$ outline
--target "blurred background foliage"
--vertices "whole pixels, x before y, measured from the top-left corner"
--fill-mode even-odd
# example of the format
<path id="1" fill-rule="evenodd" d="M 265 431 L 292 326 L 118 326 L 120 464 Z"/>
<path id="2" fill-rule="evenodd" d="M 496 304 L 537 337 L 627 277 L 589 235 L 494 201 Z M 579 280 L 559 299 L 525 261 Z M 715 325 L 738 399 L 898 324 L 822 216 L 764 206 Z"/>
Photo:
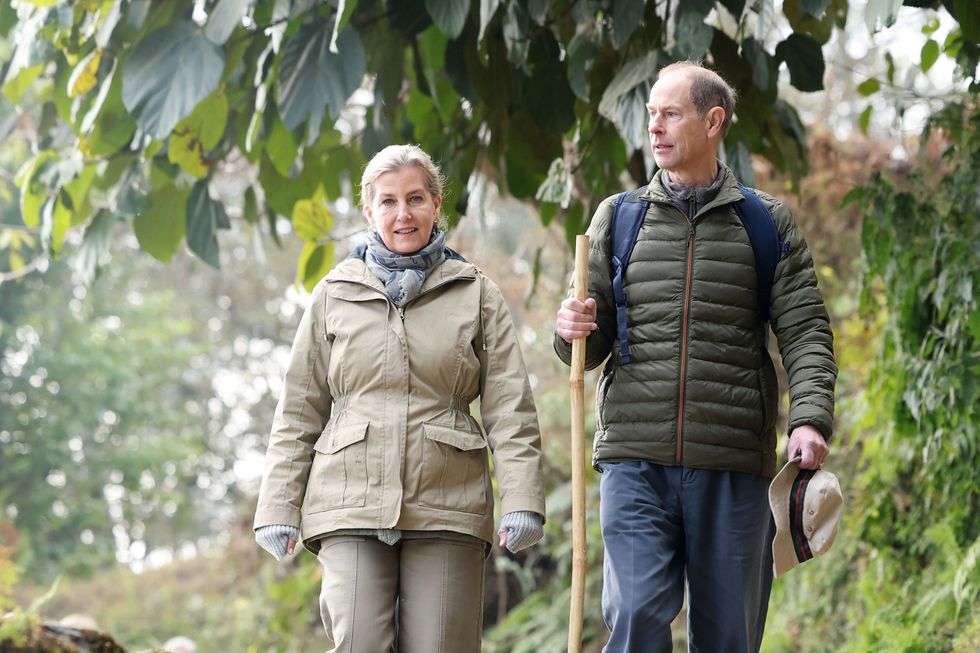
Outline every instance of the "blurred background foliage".
<path id="1" fill-rule="evenodd" d="M 847 493 L 847 515 L 834 550 L 775 582 L 765 651 L 980 651 L 980 504 L 977 427 L 980 147 L 977 87 L 980 10 L 967 0 L 784 0 L 667 1 L 589 0 L 354 2 L 207 0 L 154 3 L 144 0 L 23 0 L 0 5 L 0 606 L 19 618 L 89 613 L 128 650 L 153 647 L 176 633 L 191 634 L 205 651 L 322 651 L 327 645 L 316 614 L 320 568 L 308 553 L 278 565 L 253 544 L 250 523 L 257 477 L 286 354 L 310 285 L 346 253 L 362 224 L 353 187 L 367 158 L 388 142 L 418 142 L 443 163 L 450 182 L 451 243 L 498 281 L 516 316 L 545 438 L 549 520 L 542 544 L 516 556 L 495 549 L 488 562 L 484 650 L 503 653 L 564 651 L 571 561 L 567 370 L 551 352 L 552 313 L 565 292 L 572 262 L 567 244 L 605 195 L 645 182 L 652 169 L 643 134 L 643 102 L 658 67 L 677 58 L 703 56 L 735 84 L 743 99 L 723 156 L 741 176 L 790 203 L 809 242 L 834 325 L 840 362 L 838 430 L 829 462 Z M 586 651 L 598 652 L 603 644 L 597 478 L 590 474 Z M 678 648 L 687 641 L 682 614 L 674 628 Z M 28 608 L 62 578 L 43 606 Z"/>

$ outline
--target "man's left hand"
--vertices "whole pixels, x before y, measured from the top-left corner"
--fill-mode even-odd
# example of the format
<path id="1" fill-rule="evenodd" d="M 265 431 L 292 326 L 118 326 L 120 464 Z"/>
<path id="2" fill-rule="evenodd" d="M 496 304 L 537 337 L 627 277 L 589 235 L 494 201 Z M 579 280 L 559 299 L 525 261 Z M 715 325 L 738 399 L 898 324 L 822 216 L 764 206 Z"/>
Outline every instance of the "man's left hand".
<path id="1" fill-rule="evenodd" d="M 788 459 L 792 459 L 800 454 L 801 458 L 799 465 L 801 469 L 816 469 L 821 467 L 829 452 L 826 442 L 821 433 L 815 428 L 809 425 L 802 425 L 795 428 L 791 434 L 787 448 Z"/>

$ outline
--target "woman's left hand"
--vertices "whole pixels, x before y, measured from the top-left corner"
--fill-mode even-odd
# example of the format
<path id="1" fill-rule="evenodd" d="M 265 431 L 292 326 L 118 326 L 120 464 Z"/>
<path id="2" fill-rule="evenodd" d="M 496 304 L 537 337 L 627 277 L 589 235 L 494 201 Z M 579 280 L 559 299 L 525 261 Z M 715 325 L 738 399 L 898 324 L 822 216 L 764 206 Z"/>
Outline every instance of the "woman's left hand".
<path id="1" fill-rule="evenodd" d="M 505 547 L 514 554 L 538 542 L 543 536 L 543 519 L 541 515 L 531 511 L 516 511 L 505 514 L 502 518 L 498 532 L 500 536 L 500 546 Z"/>

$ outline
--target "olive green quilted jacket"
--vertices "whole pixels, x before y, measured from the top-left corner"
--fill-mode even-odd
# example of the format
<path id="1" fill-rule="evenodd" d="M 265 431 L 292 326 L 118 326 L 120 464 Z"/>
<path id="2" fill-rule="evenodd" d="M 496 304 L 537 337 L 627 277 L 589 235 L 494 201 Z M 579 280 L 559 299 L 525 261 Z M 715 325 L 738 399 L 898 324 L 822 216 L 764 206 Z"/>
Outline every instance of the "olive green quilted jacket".
<path id="1" fill-rule="evenodd" d="M 651 202 L 625 275 L 631 364 L 621 365 L 611 282 L 609 233 L 615 197 L 602 201 L 587 232 L 590 238 L 589 293 L 597 301 L 599 329 L 587 338 L 586 367 L 592 370 L 608 358 L 597 387 L 595 436 L 593 462 L 640 459 L 668 465 L 747 472 L 771 477 L 776 474 L 775 428 L 778 394 L 775 371 L 766 347 L 766 331 L 759 318 L 754 251 L 732 204 L 742 198 L 733 174 L 728 169 L 718 194 L 690 220 L 672 202 L 662 186 L 658 171 L 644 197 Z M 788 207 L 761 191 L 758 195 L 774 215 L 781 240 L 789 241 L 790 250 L 777 264 L 770 308 L 771 323 L 789 380 L 789 429 L 809 423 L 829 439 L 833 430 L 834 388 L 837 370 L 833 352 L 833 336 L 807 246 Z M 567 364 L 571 359 L 571 345 L 555 335 L 555 351 Z"/>

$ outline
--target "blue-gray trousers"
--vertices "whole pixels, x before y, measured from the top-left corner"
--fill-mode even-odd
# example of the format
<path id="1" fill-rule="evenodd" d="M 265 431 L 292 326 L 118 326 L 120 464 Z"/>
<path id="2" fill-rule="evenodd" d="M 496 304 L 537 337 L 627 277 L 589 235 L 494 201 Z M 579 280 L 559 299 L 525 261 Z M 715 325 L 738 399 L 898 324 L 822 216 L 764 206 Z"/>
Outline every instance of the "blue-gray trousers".
<path id="1" fill-rule="evenodd" d="M 605 653 L 658 653 L 672 651 L 670 624 L 682 609 L 686 576 L 688 595 L 688 636 L 690 652 L 757 653 L 761 644 L 772 580 L 772 522 L 768 501 L 769 478 L 744 473 L 671 467 L 640 461 L 600 463 L 600 518 L 605 549 L 602 603 L 604 620 L 611 633 Z"/>

